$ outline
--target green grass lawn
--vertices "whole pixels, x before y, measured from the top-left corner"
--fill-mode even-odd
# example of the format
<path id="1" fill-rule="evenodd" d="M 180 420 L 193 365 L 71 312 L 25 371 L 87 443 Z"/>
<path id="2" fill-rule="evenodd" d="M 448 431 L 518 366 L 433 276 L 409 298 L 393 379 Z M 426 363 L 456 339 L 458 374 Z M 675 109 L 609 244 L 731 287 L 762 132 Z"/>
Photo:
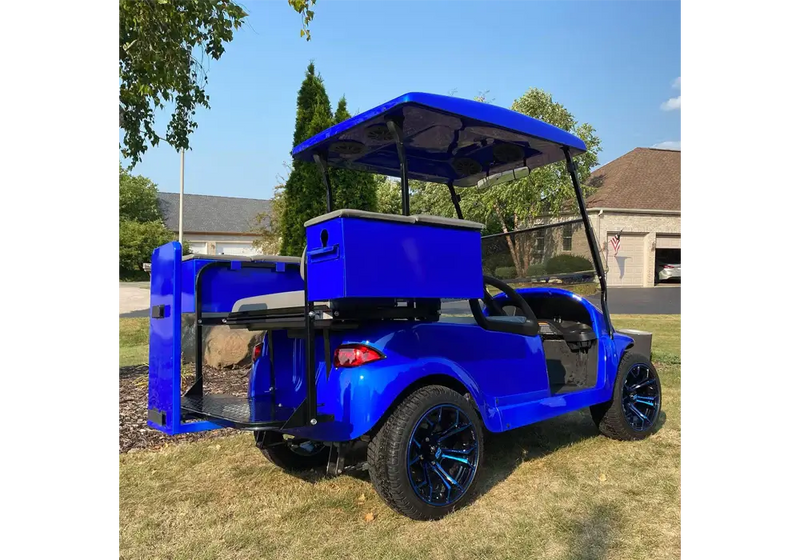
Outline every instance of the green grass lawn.
<path id="1" fill-rule="evenodd" d="M 599 436 L 587 413 L 579 412 L 487 438 L 485 468 L 479 497 L 469 506 L 437 522 L 415 522 L 392 512 L 381 502 L 365 475 L 327 479 L 314 472 L 292 477 L 269 464 L 254 446 L 251 433 L 171 446 L 161 450 L 120 455 L 120 557 L 128 559 L 295 558 L 449 558 L 640 559 L 680 558 L 680 316 L 648 316 L 620 315 L 613 318 L 615 326 L 648 330 L 654 333 L 654 352 L 662 382 L 664 424 L 652 437 L 640 442 L 618 442 Z M 137 341 L 141 327 L 126 326 L 125 340 Z"/>
<path id="2" fill-rule="evenodd" d="M 135 365 L 146 364 L 148 360 L 149 320 L 146 316 L 141 318 L 119 318 L 119 339 L 120 367 Z"/>

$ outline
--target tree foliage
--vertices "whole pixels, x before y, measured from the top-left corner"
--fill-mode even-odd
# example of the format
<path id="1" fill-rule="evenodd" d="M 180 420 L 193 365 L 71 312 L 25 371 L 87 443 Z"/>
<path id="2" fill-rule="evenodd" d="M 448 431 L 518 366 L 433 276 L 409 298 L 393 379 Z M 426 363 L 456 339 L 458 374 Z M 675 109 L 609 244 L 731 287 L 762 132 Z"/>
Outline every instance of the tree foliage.
<path id="1" fill-rule="evenodd" d="M 368 173 L 340 168 L 330 170 L 330 175 L 333 192 L 334 208 L 339 209 L 345 208 L 372 211 L 377 210 L 377 190 L 378 184 L 374 175 Z M 347 107 L 346 100 L 343 95 L 339 101 L 334 117 L 334 125 L 343 122 L 351 117 Z"/>
<path id="2" fill-rule="evenodd" d="M 159 221 L 161 217 L 157 201 L 157 189 L 155 184 L 149 179 L 142 176 L 133 176 L 119 165 L 119 221 L 127 221 L 144 222 Z"/>
<path id="3" fill-rule="evenodd" d="M 119 0 L 119 127 L 123 130 L 122 155 L 137 164 L 148 148 L 164 140 L 176 149 L 189 149 L 189 135 L 197 128 L 195 114 L 198 107 L 209 108 L 209 98 L 205 91 L 208 80 L 208 63 L 221 57 L 237 29 L 241 27 L 248 13 L 232 0 Z M 310 40 L 308 26 L 315 15 L 311 8 L 317 0 L 288 0 L 289 5 L 302 16 L 301 35 Z M 157 132 L 155 126 L 155 112 L 162 109 L 172 111 L 164 134 Z"/>
<path id="4" fill-rule="evenodd" d="M 119 235 L 120 242 L 119 249 L 120 278 L 134 278 L 142 274 L 142 264 L 150 261 L 153 250 L 158 247 L 173 240 L 173 235 L 160 221 L 140 222 L 127 220 L 120 222 Z"/>
<path id="5" fill-rule="evenodd" d="M 526 179 L 476 190 L 474 196 L 480 199 L 478 203 L 469 205 L 469 211 L 485 219 L 491 215 L 499 221 L 502 231 L 507 232 L 531 226 L 536 219 L 576 212 L 573 187 L 564 163 L 536 168 Z M 511 109 L 551 124 L 578 136 L 586 143 L 587 151 L 574 159 L 580 184 L 585 185 L 593 167 L 598 164 L 598 155 L 601 149 L 594 127 L 587 123 L 580 124 L 563 105 L 554 101 L 552 95 L 540 89 L 531 88 L 511 105 Z M 506 239 L 518 272 L 522 276 L 532 263 L 534 252 L 527 244 L 532 243 L 532 236 L 508 236 Z"/>
<path id="6" fill-rule="evenodd" d="M 402 214 L 402 202 L 399 182 L 388 177 L 384 176 L 377 180 L 376 199 L 377 197 L 376 211 L 381 213 L 390 214 Z"/>
<path id="7" fill-rule="evenodd" d="M 326 196 L 324 184 L 315 164 L 311 162 L 295 161 L 285 186 L 285 198 L 282 217 L 280 221 L 281 233 L 281 253 L 285 255 L 300 255 L 305 244 L 304 222 L 313 217 L 324 213 Z M 296 122 L 293 140 L 295 146 L 308 138 L 328 127 L 332 119 L 329 100 L 321 78 L 316 72 L 313 62 L 308 65 L 305 77 L 298 92 L 297 103 Z"/>
<path id="8" fill-rule="evenodd" d="M 295 161 L 285 187 L 281 218 L 279 219 L 281 255 L 300 255 L 305 245 L 305 221 L 326 212 L 327 193 L 322 177 L 315 162 Z M 338 103 L 336 113 L 332 113 L 329 99 L 322 78 L 318 75 L 313 62 L 308 66 L 304 80 L 298 92 L 296 122 L 293 142 L 297 145 L 334 124 L 350 117 L 344 96 Z M 334 208 L 351 208 L 375 211 L 377 205 L 377 183 L 372 175 L 349 170 L 332 168 L 329 172 L 334 198 Z"/>
<path id="9" fill-rule="evenodd" d="M 157 201 L 157 188 L 153 182 L 143 176 L 133 176 L 120 166 L 119 173 L 119 215 L 119 262 L 121 278 L 132 278 L 142 275 L 142 263 L 150 262 L 151 254 L 155 248 L 172 240 L 174 236 L 163 223 Z"/>
<path id="10" fill-rule="evenodd" d="M 282 184 L 275 187 L 273 197 L 271 201 L 269 212 L 259 213 L 256 217 L 253 226 L 253 230 L 258 236 L 252 245 L 265 255 L 276 255 L 280 253 L 281 245 L 282 220 L 284 215 L 285 199 L 285 185 Z"/>

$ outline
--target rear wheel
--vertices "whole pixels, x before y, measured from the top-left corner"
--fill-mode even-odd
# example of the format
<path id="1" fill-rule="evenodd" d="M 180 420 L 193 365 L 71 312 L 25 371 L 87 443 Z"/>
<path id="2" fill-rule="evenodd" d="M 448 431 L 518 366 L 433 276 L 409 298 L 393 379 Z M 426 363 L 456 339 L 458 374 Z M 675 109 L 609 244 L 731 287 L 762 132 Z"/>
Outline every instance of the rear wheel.
<path id="1" fill-rule="evenodd" d="M 474 496 L 477 479 L 483 459 L 483 435 L 480 417 L 469 400 L 451 389 L 440 386 L 428 386 L 417 390 L 399 404 L 369 443 L 368 460 L 370 477 L 378 493 L 392 509 L 413 519 L 422 520 L 437 519 L 467 504 Z"/>
<path id="2" fill-rule="evenodd" d="M 590 407 L 592 417 L 603 435 L 617 440 L 638 440 L 646 438 L 655 430 L 661 407 L 661 387 L 656 369 L 647 357 L 634 353 L 625 353 L 621 359 L 611 401 Z"/>
<path id="3" fill-rule="evenodd" d="M 281 469 L 288 471 L 303 471 L 326 465 L 328 460 L 329 447 L 320 442 L 300 439 L 285 439 L 283 434 L 266 430 L 265 432 L 255 432 L 256 444 L 267 459 Z"/>

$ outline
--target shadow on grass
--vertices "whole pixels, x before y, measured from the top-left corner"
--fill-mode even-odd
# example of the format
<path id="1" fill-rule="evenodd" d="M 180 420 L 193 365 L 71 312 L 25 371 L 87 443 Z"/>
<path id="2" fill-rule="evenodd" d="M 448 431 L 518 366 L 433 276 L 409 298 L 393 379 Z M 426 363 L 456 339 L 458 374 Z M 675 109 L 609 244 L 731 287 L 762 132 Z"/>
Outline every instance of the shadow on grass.
<path id="1" fill-rule="evenodd" d="M 570 523 L 569 550 L 567 557 L 582 560 L 601 560 L 609 557 L 609 550 L 615 534 L 619 531 L 621 523 L 621 512 L 618 506 L 611 504 L 598 504 L 592 506 L 586 515 L 574 520 Z"/>
<path id="2" fill-rule="evenodd" d="M 119 375 L 120 379 L 135 378 L 133 377 L 146 376 L 149 372 L 149 368 L 147 364 L 142 364 L 138 365 L 120 366 L 119 369 Z"/>
<path id="3" fill-rule="evenodd" d="M 587 410 L 567 414 L 563 416 L 501 433 L 490 433 L 485 431 L 485 455 L 482 474 L 477 488 L 476 499 L 507 478 L 522 464 L 528 461 L 540 459 L 563 448 L 580 442 L 588 438 L 601 437 Z M 312 484 L 326 479 L 325 468 L 321 467 L 311 470 L 287 473 L 299 479 Z M 366 461 L 366 443 L 359 442 L 348 454 L 348 466 Z M 343 474 L 360 480 L 369 481 L 368 471 L 362 470 L 351 470 Z M 657 421 L 654 433 L 658 432 L 666 421 L 666 413 L 662 410 Z"/>

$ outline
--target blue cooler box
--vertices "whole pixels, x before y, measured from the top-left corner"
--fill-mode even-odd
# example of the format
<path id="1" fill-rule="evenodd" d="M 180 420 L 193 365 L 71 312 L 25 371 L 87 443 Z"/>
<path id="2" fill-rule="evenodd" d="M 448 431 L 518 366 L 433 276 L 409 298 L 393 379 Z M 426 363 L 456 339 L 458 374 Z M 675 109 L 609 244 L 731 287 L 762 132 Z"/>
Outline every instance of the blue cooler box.
<path id="1" fill-rule="evenodd" d="M 401 216 L 346 209 L 322 215 L 305 223 L 306 229 L 308 272 L 308 297 L 310 301 L 323 301 L 341 298 L 449 298 L 462 299 L 481 298 L 484 290 L 481 256 L 481 223 L 431 216 Z"/>

